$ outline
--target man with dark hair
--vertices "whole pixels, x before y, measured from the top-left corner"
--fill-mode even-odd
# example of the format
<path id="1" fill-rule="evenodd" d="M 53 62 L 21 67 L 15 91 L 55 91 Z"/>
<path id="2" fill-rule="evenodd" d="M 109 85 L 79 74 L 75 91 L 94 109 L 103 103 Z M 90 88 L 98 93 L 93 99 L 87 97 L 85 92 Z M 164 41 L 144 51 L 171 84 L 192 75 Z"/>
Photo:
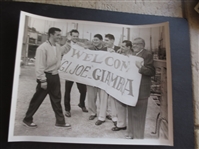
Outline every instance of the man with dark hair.
<path id="1" fill-rule="evenodd" d="M 64 98 L 65 110 L 65 116 L 70 117 L 71 117 L 71 111 L 70 113 L 71 107 L 70 103 L 71 97 L 70 98 L 71 89 L 72 87 L 74 82 L 72 81 L 66 80 L 65 83 L 65 94 Z M 84 112 L 88 112 L 88 111 L 85 106 L 86 90 L 86 85 L 80 83 L 76 83 L 77 85 L 77 87 L 80 93 L 80 101 L 78 105 L 82 110 Z M 76 30 L 71 30 L 70 33 L 70 45 L 71 47 L 76 44 L 79 37 L 79 32 Z"/>
<path id="2" fill-rule="evenodd" d="M 110 40 L 114 40 L 115 42 L 115 38 L 114 35 L 110 34 L 106 34 L 105 37 L 105 38 L 109 38 Z"/>
<path id="3" fill-rule="evenodd" d="M 143 139 L 144 137 L 144 133 L 146 116 L 148 101 L 148 99 L 150 95 L 151 77 L 155 75 L 155 68 L 153 64 L 153 56 L 152 52 L 145 49 L 144 50 L 145 45 L 145 41 L 141 38 L 135 38 L 132 45 L 133 51 L 133 55 L 140 57 L 141 57 L 144 59 L 144 63 L 137 62 L 136 64 L 137 68 L 138 66 L 139 72 L 142 76 L 140 84 L 138 99 L 137 103 L 135 107 L 129 106 L 127 106 L 128 114 L 128 136 L 126 136 L 126 138 L 131 139 L 135 138 L 136 139 Z"/>
<path id="4" fill-rule="evenodd" d="M 96 116 L 97 118 L 97 108 L 96 104 L 97 98 L 97 93 L 99 93 L 99 105 L 98 105 L 100 110 L 99 111 L 98 119 L 95 124 L 96 125 L 100 125 L 105 122 L 106 116 L 107 103 L 108 95 L 105 91 L 97 87 L 87 85 L 87 89 L 88 93 L 87 94 L 88 104 L 88 108 L 91 115 L 90 114 L 89 120 L 91 120 L 95 119 Z M 103 38 L 100 34 L 96 34 L 93 39 L 92 42 L 93 47 L 91 48 L 90 49 L 90 50 L 94 50 L 107 51 L 107 49 L 103 44 Z"/>
<path id="5" fill-rule="evenodd" d="M 128 40 L 124 40 L 122 43 L 122 52 L 126 52 L 126 50 L 130 52 L 131 50 L 132 52 L 132 42 Z M 130 51 L 129 49 L 130 47 Z"/>
<path id="6" fill-rule="evenodd" d="M 95 33 L 94 38 L 98 38 L 101 42 L 103 39 L 103 38 L 101 34 L 96 34 Z"/>
<path id="7" fill-rule="evenodd" d="M 24 125 L 31 128 L 36 128 L 37 126 L 33 121 L 33 116 L 47 95 L 48 93 L 50 98 L 51 104 L 55 114 L 56 120 L 55 126 L 60 127 L 65 127 L 70 128 L 71 126 L 70 124 L 66 124 L 65 121 L 61 105 L 61 97 L 60 84 L 60 80 L 58 72 L 58 70 L 61 64 L 61 56 L 63 52 L 68 52 L 68 50 L 64 47 L 65 46 L 61 47 L 56 43 L 61 39 L 60 29 L 53 27 L 49 29 L 48 34 L 49 36 L 47 41 L 43 43 L 37 48 L 36 53 L 36 57 L 35 66 L 37 81 L 37 86 L 36 91 L 32 98 L 30 102 L 29 107 L 23 120 L 23 125 Z"/>
<path id="8" fill-rule="evenodd" d="M 126 130 L 126 105 L 119 101 L 115 99 L 113 101 L 115 104 L 116 109 L 114 111 L 118 112 L 117 113 L 117 123 L 115 123 L 115 127 L 112 128 L 112 131 L 115 131 Z M 121 45 L 120 54 L 125 55 L 125 56 L 132 55 L 132 45 L 131 41 L 125 40 L 124 40 Z"/>
<path id="9" fill-rule="evenodd" d="M 79 34 L 79 31 L 75 29 L 74 29 L 70 31 L 70 35 L 72 36 L 72 33 L 76 33 Z M 75 36 L 78 38 L 80 36 Z"/>
<path id="10" fill-rule="evenodd" d="M 115 46 L 114 44 L 115 40 L 115 37 L 111 34 L 106 34 L 105 37 L 104 41 L 106 45 L 107 49 L 108 47 L 108 52 L 110 50 L 111 53 L 113 49 L 116 53 L 119 48 L 120 50 L 120 47 L 119 46 Z"/>
<path id="11" fill-rule="evenodd" d="M 102 35 L 98 34 L 94 35 L 94 37 L 92 41 L 92 45 L 94 46 L 89 48 L 90 50 L 94 50 L 107 51 L 107 49 L 103 43 L 103 39 Z"/>
<path id="12" fill-rule="evenodd" d="M 62 31 L 58 28 L 53 27 L 49 29 L 48 32 L 48 37 L 50 37 L 50 35 L 55 33 L 57 30 L 57 32 L 61 32 Z"/>
<path id="13" fill-rule="evenodd" d="M 75 44 L 79 38 L 79 31 L 74 29 L 70 31 L 70 35 L 71 39 L 69 40 L 73 41 L 71 42 Z"/>
<path id="14" fill-rule="evenodd" d="M 106 118 L 113 121 L 113 122 L 115 125 L 117 121 L 117 117 L 115 109 L 116 109 L 115 106 L 113 97 L 109 95 L 108 97 L 108 101 L 107 114 Z M 114 45 L 115 39 L 114 35 L 110 34 L 106 34 L 105 37 L 104 41 L 107 48 L 107 51 L 112 52 L 117 52 L 120 48 L 121 47 L 117 46 Z"/>

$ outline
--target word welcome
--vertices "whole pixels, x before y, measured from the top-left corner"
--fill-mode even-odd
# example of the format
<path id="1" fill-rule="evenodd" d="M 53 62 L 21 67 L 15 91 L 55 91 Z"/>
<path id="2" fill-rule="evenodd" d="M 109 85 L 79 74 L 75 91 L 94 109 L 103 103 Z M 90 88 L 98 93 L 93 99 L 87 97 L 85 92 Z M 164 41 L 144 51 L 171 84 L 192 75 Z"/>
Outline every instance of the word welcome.
<path id="1" fill-rule="evenodd" d="M 122 102 L 128 105 L 135 106 L 137 101 L 141 76 L 138 72 L 137 68 L 134 63 L 143 59 L 133 56 L 128 57 L 115 53 L 111 53 L 104 51 L 96 51 L 86 50 L 81 47 L 73 47 L 68 53 L 63 56 L 60 69 L 60 77 L 66 80 L 69 80 L 92 86 L 98 87 L 106 91 L 110 95 Z"/>

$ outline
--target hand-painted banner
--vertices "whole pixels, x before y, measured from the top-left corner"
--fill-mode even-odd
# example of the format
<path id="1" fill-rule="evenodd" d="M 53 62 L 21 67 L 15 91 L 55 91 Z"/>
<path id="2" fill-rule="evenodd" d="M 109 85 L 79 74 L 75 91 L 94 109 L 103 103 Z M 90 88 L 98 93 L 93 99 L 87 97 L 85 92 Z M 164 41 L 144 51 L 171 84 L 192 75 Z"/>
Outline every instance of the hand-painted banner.
<path id="1" fill-rule="evenodd" d="M 141 75 L 138 71 L 138 69 L 135 65 L 136 61 L 143 61 L 143 59 L 139 57 L 135 56 L 125 56 L 117 53 L 113 53 L 102 51 L 92 51 L 81 47 L 77 45 L 71 48 L 69 52 L 63 56 L 59 73 L 61 78 L 88 85 L 98 87 L 106 91 L 107 93 L 123 103 L 131 106 L 135 106 L 137 102 L 139 91 Z"/>

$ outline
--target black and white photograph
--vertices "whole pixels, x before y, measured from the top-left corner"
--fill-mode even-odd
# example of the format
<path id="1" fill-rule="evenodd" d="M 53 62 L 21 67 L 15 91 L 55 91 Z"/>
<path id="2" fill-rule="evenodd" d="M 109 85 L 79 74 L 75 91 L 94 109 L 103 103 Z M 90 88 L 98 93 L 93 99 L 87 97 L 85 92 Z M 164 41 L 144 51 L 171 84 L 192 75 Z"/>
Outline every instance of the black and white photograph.
<path id="1" fill-rule="evenodd" d="M 172 86 L 169 29 L 169 22 L 164 22 L 159 24 L 139 25 L 130 25 L 88 21 L 62 19 L 50 18 L 32 14 L 25 12 L 21 12 L 20 19 L 15 67 L 13 85 L 11 110 L 8 142 L 15 142 L 23 141 L 44 142 L 71 143 L 98 144 L 133 145 L 162 145 L 173 146 L 173 131 Z"/>

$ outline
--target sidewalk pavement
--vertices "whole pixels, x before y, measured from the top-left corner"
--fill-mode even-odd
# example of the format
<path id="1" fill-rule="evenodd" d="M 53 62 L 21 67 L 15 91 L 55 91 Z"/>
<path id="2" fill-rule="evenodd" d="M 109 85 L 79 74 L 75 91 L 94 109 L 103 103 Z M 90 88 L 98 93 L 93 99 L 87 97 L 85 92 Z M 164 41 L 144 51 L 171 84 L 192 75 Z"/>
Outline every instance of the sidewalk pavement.
<path id="1" fill-rule="evenodd" d="M 79 99 L 79 93 L 77 87 L 75 83 L 74 84 L 71 91 L 71 112 L 72 116 L 70 118 L 66 118 L 66 122 L 72 124 L 72 129 L 67 130 L 66 128 L 59 128 L 55 127 L 55 116 L 51 106 L 50 101 L 48 95 L 34 116 L 34 121 L 39 127 L 35 129 L 31 129 L 26 127 L 22 125 L 22 120 L 24 116 L 29 105 L 30 100 L 35 92 L 36 84 L 37 84 L 35 80 L 34 66 L 25 66 L 21 68 L 21 73 L 19 81 L 18 93 L 16 113 L 15 122 L 14 135 L 19 136 L 44 136 L 63 137 L 67 137 L 90 138 L 125 138 L 125 130 L 115 132 L 110 129 L 114 127 L 113 122 L 107 119 L 106 122 L 99 126 L 96 126 L 95 123 L 97 121 L 97 117 L 93 120 L 89 120 L 89 113 L 85 113 L 78 107 Z M 145 132 L 145 138 L 157 138 L 157 134 L 152 134 L 155 128 L 156 117 L 160 110 L 159 106 L 157 106 L 156 102 L 151 96 L 149 99 L 147 113 Z M 64 103 L 63 99 L 64 95 L 64 85 L 65 81 L 61 79 L 62 104 L 62 108 L 64 112 Z M 87 106 L 87 99 L 86 101 L 85 101 Z"/>

